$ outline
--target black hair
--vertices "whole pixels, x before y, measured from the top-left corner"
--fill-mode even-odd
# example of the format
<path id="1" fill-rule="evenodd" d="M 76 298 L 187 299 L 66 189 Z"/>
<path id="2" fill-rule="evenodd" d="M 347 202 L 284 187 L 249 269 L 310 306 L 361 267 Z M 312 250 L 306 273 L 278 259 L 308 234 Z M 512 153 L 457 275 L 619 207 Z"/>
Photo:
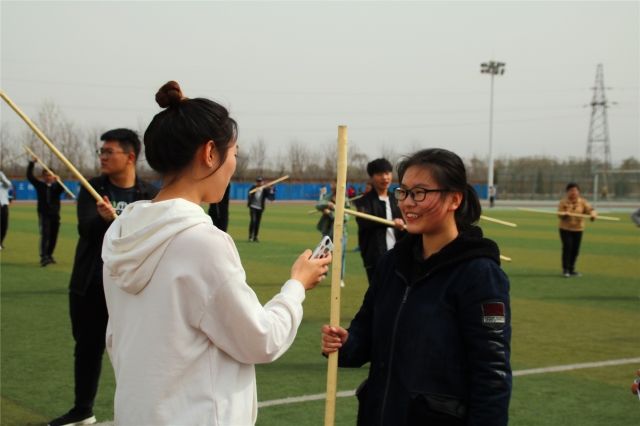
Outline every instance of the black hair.
<path id="1" fill-rule="evenodd" d="M 367 173 L 371 178 L 374 174 L 386 172 L 390 172 L 394 169 L 391 164 L 387 159 L 383 158 L 379 158 L 372 161 L 367 164 Z"/>
<path id="2" fill-rule="evenodd" d="M 141 148 L 141 142 L 138 135 L 135 131 L 129 129 L 123 128 L 116 128 L 108 131 L 101 135 L 100 139 L 103 141 L 117 141 L 120 145 L 124 151 L 129 152 L 133 150 L 135 154 L 135 159 L 137 162 Z"/>
<path id="3" fill-rule="evenodd" d="M 220 156 L 219 168 L 224 162 L 229 149 L 237 138 L 238 131 L 236 121 L 230 117 L 227 109 L 213 101 L 203 98 L 190 99 L 183 96 L 178 83 L 171 81 L 161 87 L 156 96 L 156 101 L 161 107 L 166 109 L 155 115 L 144 134 L 144 141 L 147 161 L 152 168 L 162 174 L 180 171 L 189 165 L 200 146 L 212 140 L 216 150 Z"/>
<path id="4" fill-rule="evenodd" d="M 576 189 L 580 190 L 580 188 L 578 184 L 574 182 L 569 182 L 566 186 L 565 192 L 566 191 L 568 191 L 573 188 L 578 188 Z"/>
<path id="5" fill-rule="evenodd" d="M 415 166 L 420 167 L 428 170 L 441 188 L 454 192 L 462 192 L 462 201 L 454 215 L 458 230 L 462 231 L 478 221 L 482 211 L 478 195 L 468 182 L 464 163 L 458 155 L 450 151 L 439 148 L 433 148 L 418 151 L 402 160 L 397 167 L 400 183 L 408 168 Z M 446 197 L 446 192 L 441 195 Z"/>

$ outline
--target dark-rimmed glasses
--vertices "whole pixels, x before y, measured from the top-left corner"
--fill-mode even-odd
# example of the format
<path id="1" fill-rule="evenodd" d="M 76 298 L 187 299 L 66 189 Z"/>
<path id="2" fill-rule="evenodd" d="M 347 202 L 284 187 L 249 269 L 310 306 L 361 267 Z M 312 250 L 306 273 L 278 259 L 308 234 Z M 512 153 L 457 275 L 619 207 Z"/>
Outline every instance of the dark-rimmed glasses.
<path id="1" fill-rule="evenodd" d="M 394 195 L 398 201 L 403 201 L 409 196 L 416 202 L 420 202 L 425 200 L 427 194 L 432 193 L 437 193 L 450 192 L 446 189 L 428 189 L 419 187 L 415 187 L 410 189 L 398 188 L 394 189 Z"/>
<path id="2" fill-rule="evenodd" d="M 96 154 L 99 156 L 111 157 L 112 155 L 120 153 L 128 153 L 125 151 L 117 151 L 110 149 L 101 148 L 96 150 Z"/>

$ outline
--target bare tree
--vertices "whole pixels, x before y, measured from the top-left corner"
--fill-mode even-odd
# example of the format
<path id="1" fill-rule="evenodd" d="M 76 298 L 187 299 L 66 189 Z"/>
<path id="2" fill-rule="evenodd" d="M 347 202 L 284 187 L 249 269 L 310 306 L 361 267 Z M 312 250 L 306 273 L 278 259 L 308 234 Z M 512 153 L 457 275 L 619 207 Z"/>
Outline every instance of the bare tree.
<path id="1" fill-rule="evenodd" d="M 241 181 L 245 179 L 248 170 L 249 162 L 249 157 L 240 150 L 236 159 L 236 163 L 235 178 Z"/>
<path id="2" fill-rule="evenodd" d="M 0 128 L 0 169 L 8 176 L 15 175 L 23 172 L 24 165 L 24 160 L 26 156 L 24 149 L 20 145 L 10 127 L 6 122 Z"/>
<path id="3" fill-rule="evenodd" d="M 368 179 L 368 175 L 366 171 L 366 167 L 369 161 L 370 161 L 368 155 L 360 150 L 358 146 L 354 144 L 350 147 L 349 160 L 350 160 L 349 167 L 349 178 L 355 180 L 361 180 L 363 181 Z"/>
<path id="4" fill-rule="evenodd" d="M 264 173 L 265 164 L 266 160 L 266 146 L 265 142 L 263 138 L 258 138 L 256 142 L 252 144 L 249 151 L 250 161 L 255 171 L 260 174 Z"/>
<path id="5" fill-rule="evenodd" d="M 336 179 L 337 171 L 337 145 L 334 143 L 325 145 L 328 147 L 324 150 L 323 171 L 323 177 L 328 180 L 332 181 Z M 350 154 L 348 158 L 351 158 Z M 351 150 L 351 147 L 348 149 Z M 350 168 L 350 165 L 347 166 Z"/>
<path id="6" fill-rule="evenodd" d="M 393 144 L 385 144 L 381 149 L 380 154 L 381 152 L 381 157 L 386 159 L 393 165 L 397 164 L 398 160 L 399 160 L 400 156 L 395 150 Z"/>
<path id="7" fill-rule="evenodd" d="M 296 141 L 292 141 L 289 146 L 288 155 L 290 169 L 291 173 L 294 177 L 299 178 L 305 177 L 305 171 L 311 160 L 311 156 L 309 151 L 305 145 L 301 143 Z"/>

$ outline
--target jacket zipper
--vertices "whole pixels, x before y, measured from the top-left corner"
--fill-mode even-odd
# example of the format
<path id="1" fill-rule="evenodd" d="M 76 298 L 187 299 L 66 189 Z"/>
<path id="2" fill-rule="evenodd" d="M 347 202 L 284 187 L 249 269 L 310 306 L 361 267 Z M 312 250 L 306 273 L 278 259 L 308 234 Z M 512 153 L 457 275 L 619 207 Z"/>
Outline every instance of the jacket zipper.
<path id="1" fill-rule="evenodd" d="M 383 396 L 383 400 L 381 406 L 381 412 L 380 419 L 381 423 L 383 425 L 385 408 L 389 389 L 393 359 L 395 343 L 396 343 L 396 334 L 400 315 L 405 304 L 407 300 L 411 287 L 407 285 L 399 308 L 395 318 L 392 334 L 392 340 L 389 359 L 387 369 L 387 377 Z"/>

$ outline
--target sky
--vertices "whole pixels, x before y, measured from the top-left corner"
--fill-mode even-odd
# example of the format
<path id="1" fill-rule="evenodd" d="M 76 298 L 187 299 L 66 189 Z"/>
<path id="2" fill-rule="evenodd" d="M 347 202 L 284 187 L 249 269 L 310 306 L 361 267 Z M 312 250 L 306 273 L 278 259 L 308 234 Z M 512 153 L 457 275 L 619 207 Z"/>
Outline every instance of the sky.
<path id="1" fill-rule="evenodd" d="M 27 115 L 34 118 L 44 102 L 54 102 L 69 120 L 86 130 L 125 127 L 143 130 L 159 109 L 154 100 L 155 91 L 168 80 L 179 81 L 187 97 L 206 97 L 225 105 L 240 125 L 239 149 L 263 139 L 270 156 L 285 155 L 291 143 L 302 144 L 318 154 L 336 142 L 338 125 L 347 125 L 349 142 L 373 158 L 391 151 L 401 155 L 426 147 L 445 147 L 466 158 L 489 158 L 491 76 L 480 73 L 480 63 L 492 60 L 506 62 L 505 74 L 494 77 L 493 157 L 547 156 L 562 159 L 586 157 L 596 65 L 603 64 L 607 101 L 611 156 L 615 164 L 629 157 L 640 158 L 640 2 L 555 1 L 343 2 L 157 2 L 64 2 L 0 1 L 0 86 Z M 23 125 L 3 102 L 0 111 L 2 124 L 16 133 Z"/>

